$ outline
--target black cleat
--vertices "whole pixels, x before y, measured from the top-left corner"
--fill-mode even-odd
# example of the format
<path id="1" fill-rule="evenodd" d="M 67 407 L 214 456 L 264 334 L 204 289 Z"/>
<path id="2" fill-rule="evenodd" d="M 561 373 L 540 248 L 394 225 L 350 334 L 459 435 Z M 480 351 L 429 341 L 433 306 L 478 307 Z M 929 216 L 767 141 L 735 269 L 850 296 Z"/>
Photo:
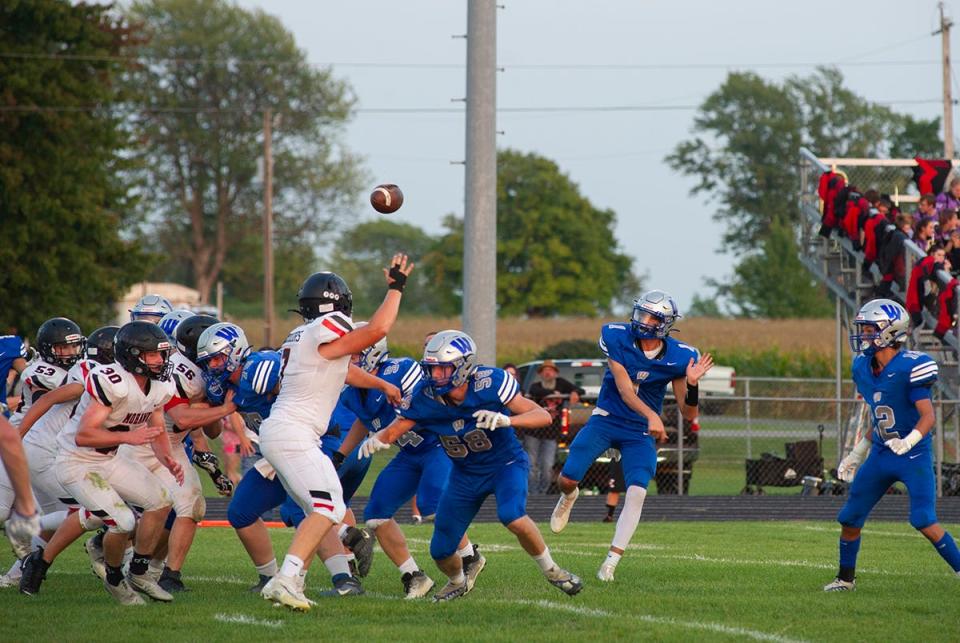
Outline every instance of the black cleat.
<path id="1" fill-rule="evenodd" d="M 335 583 L 332 589 L 321 592 L 320 596 L 339 596 L 362 595 L 364 591 L 360 580 L 352 576 L 347 576 Z"/>
<path id="2" fill-rule="evenodd" d="M 351 526 L 347 528 L 342 539 L 343 544 L 351 550 L 356 557 L 357 569 L 357 576 L 362 578 L 367 576 L 371 568 L 374 550 L 374 543 L 375 539 L 370 531 L 366 529 L 360 529 Z"/>
<path id="3" fill-rule="evenodd" d="M 33 552 L 22 561 L 22 575 L 20 580 L 19 589 L 21 593 L 28 595 L 34 595 L 39 593 L 42 582 L 46 576 L 46 572 L 50 565 L 42 559 L 43 549 L 41 548 Z"/>
<path id="4" fill-rule="evenodd" d="M 165 567 L 158 581 L 158 585 L 163 589 L 171 594 L 190 591 L 183 583 L 181 577 L 181 572 L 171 570 Z"/>
<path id="5" fill-rule="evenodd" d="M 248 589 L 250 593 L 260 594 L 262 590 L 273 577 L 260 574 L 259 577 L 258 583 Z"/>

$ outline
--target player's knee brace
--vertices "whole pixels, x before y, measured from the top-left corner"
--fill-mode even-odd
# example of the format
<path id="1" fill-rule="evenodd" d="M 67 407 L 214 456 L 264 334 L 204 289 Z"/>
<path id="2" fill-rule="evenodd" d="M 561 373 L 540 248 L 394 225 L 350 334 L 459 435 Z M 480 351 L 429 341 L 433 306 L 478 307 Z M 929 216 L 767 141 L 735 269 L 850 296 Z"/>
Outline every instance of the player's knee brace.
<path id="1" fill-rule="evenodd" d="M 365 525 L 371 530 L 375 532 L 380 526 L 389 521 L 389 519 L 367 519 Z"/>

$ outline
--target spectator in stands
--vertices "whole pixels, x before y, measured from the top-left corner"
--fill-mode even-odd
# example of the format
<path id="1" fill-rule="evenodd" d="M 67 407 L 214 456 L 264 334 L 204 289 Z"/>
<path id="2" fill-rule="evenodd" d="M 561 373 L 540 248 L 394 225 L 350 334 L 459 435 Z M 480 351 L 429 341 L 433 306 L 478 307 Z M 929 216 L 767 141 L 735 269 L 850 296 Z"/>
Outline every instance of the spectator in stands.
<path id="1" fill-rule="evenodd" d="M 929 218 L 933 218 L 937 216 L 936 201 L 936 195 L 929 193 L 921 196 L 918 203 L 917 212 L 915 218 L 919 221 Z"/>
<path id="2" fill-rule="evenodd" d="M 561 435 L 562 412 L 565 401 L 576 405 L 584 391 L 559 375 L 559 370 L 553 360 L 547 359 L 542 362 L 537 370 L 540 380 L 531 386 L 527 396 L 550 412 L 553 421 L 550 427 L 526 432 L 523 437 L 524 445 L 530 461 L 529 480 L 530 493 L 547 493 L 553 481 L 553 469 L 556 456 L 557 442 Z"/>
<path id="3" fill-rule="evenodd" d="M 888 220 L 892 222 L 894 221 L 894 217 L 893 213 L 894 207 L 891 201 L 882 197 L 875 205 L 877 212 Z"/>
<path id="4" fill-rule="evenodd" d="M 960 271 L 960 227 L 952 229 L 949 242 L 945 248 L 946 254 L 946 262 L 949 262 L 951 268 L 944 268 L 949 272 L 956 274 L 956 271 Z"/>
<path id="5" fill-rule="evenodd" d="M 511 363 L 507 363 L 501 368 L 505 371 L 518 380 L 518 382 L 522 387 L 522 382 L 519 382 L 519 376 L 518 370 L 515 364 Z"/>
<path id="6" fill-rule="evenodd" d="M 935 200 L 937 213 L 941 213 L 946 210 L 956 210 L 960 209 L 960 177 L 955 176 L 950 181 L 948 190 L 937 196 Z"/>
<path id="7" fill-rule="evenodd" d="M 951 231 L 959 226 L 960 224 L 956 210 L 945 210 L 940 213 L 939 218 L 936 240 L 941 244 L 946 244 L 949 240 Z"/>
<path id="8" fill-rule="evenodd" d="M 935 242 L 937 222 L 935 218 L 928 218 L 924 219 L 920 219 L 917 223 L 914 231 L 913 238 L 914 243 L 918 245 L 923 252 L 928 252 Z"/>
<path id="9" fill-rule="evenodd" d="M 897 214 L 894 220 L 896 227 L 909 237 L 913 238 L 914 232 L 914 223 L 913 216 L 909 213 L 900 212 L 902 213 Z"/>

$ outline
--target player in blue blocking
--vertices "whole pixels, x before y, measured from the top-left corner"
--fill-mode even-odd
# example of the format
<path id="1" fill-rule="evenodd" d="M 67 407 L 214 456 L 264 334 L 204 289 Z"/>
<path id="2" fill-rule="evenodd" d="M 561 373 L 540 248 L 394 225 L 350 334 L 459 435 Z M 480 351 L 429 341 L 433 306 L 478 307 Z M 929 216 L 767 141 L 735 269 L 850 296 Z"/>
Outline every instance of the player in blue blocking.
<path id="1" fill-rule="evenodd" d="M 366 457 L 396 441 L 416 426 L 419 431 L 437 434 L 448 456 L 453 460 L 453 468 L 437 508 L 430 554 L 450 580 L 434 597 L 435 601 L 452 600 L 464 595 L 468 589 L 458 546 L 485 499 L 492 494 L 496 497 L 498 518 L 517 538 L 523 548 L 536 562 L 550 584 L 573 596 L 582 590 L 580 578 L 556 565 L 536 525 L 526 514 L 526 504 L 529 461 L 512 428 L 533 429 L 549 426 L 551 419 L 547 411 L 521 395 L 516 380 L 502 369 L 478 365 L 475 342 L 462 331 L 448 330 L 436 334 L 427 344 L 421 363 L 423 378 L 403 401 L 393 422 L 369 438 L 361 448 L 361 454 Z"/>
<path id="2" fill-rule="evenodd" d="M 404 535 L 393 517 L 398 509 L 416 494 L 422 511 L 429 516 L 435 514 L 441 493 L 446 486 L 452 466 L 435 433 L 425 431 L 421 433 L 414 429 L 401 436 L 397 441 L 400 451 L 381 472 L 374 485 L 364 512 L 365 525 L 375 533 L 383 551 L 399 569 L 406 599 L 413 599 L 425 596 L 434 584 L 410 554 Z M 356 412 L 361 422 L 355 425 L 344 442 L 343 450 L 349 450 L 371 431 L 376 431 L 390 424 L 396 417 L 395 408 L 380 393 L 347 387 L 340 400 Z M 415 385 L 422 379 L 422 370 L 417 362 L 408 358 L 390 359 L 385 338 L 354 357 L 354 363 L 361 368 L 400 387 L 404 396 L 411 394 Z M 469 592 L 485 564 L 485 560 L 465 536 L 458 545 Z"/>
<path id="3" fill-rule="evenodd" d="M 7 406 L 7 379 L 11 368 L 18 373 L 22 373 L 27 367 L 27 349 L 22 339 L 16 335 L 0 335 L 0 411 L 6 417 L 10 417 L 10 412 Z"/>
<path id="4" fill-rule="evenodd" d="M 855 331 L 849 338 L 854 354 L 852 375 L 857 390 L 870 407 L 873 428 L 838 465 L 838 478 L 852 482 L 847 500 L 837 517 L 842 529 L 839 542 L 839 571 L 835 580 L 824 587 L 824 591 L 847 591 L 855 589 L 855 570 L 862 528 L 871 510 L 894 483 L 900 480 L 907 488 L 910 500 L 909 523 L 926 537 L 955 572 L 960 576 L 960 551 L 951 535 L 937 523 L 935 501 L 935 484 L 931 432 L 936 422 L 930 391 L 938 376 L 938 365 L 925 353 L 901 350 L 909 332 L 909 315 L 900 304 L 888 299 L 877 299 L 864 304 L 854 321 Z"/>
<path id="5" fill-rule="evenodd" d="M 232 390 L 232 401 L 242 416 L 252 442 L 259 442 L 258 431 L 260 423 L 268 417 L 280 386 L 280 354 L 274 351 L 252 352 L 241 328 L 231 323 L 220 323 L 205 330 L 198 341 L 197 351 L 199 364 L 204 371 L 208 401 L 214 404 L 220 404 Z M 277 573 L 277 563 L 269 535 L 261 517 L 264 513 L 282 505 L 288 496 L 273 469 L 262 457 L 244 476 L 236 489 L 228 509 L 228 519 L 256 567 L 260 581 L 250 590 L 257 592 Z M 333 543 L 325 542 L 320 553 L 321 557 L 329 559 L 325 552 L 340 545 L 332 532 Z M 346 576 L 350 577 L 348 563 L 344 562 Z"/>
<path id="6" fill-rule="evenodd" d="M 557 482 L 562 493 L 550 520 L 551 529 L 557 534 L 566 526 L 573 505 L 578 495 L 578 485 L 589 467 L 600 454 L 612 447 L 621 452 L 626 488 L 625 500 L 608 553 L 597 574 L 601 581 L 613 581 L 615 569 L 638 525 L 649 481 L 656 471 L 656 440 L 665 441 L 666 433 L 660 416 L 667 385 L 671 385 L 685 420 L 692 420 L 697 416 L 698 382 L 712 366 L 712 357 L 707 353 L 699 359 L 697 350 L 670 337 L 669 333 L 681 315 L 673 298 L 663 291 L 652 290 L 635 300 L 630 324 L 613 323 L 602 326 L 599 345 L 609 360 L 596 407 L 586 425 L 577 433 Z"/>

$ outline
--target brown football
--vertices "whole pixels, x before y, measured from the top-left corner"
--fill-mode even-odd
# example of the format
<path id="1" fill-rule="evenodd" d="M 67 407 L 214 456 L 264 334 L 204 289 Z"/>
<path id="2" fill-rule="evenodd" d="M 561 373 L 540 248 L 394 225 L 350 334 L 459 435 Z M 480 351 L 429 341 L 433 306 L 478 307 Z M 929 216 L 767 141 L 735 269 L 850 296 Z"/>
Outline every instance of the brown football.
<path id="1" fill-rule="evenodd" d="M 370 196 L 370 202 L 374 209 L 381 213 L 386 214 L 392 213 L 399 209 L 403 202 L 403 195 L 399 187 L 394 184 L 382 184 L 375 187 Z"/>

